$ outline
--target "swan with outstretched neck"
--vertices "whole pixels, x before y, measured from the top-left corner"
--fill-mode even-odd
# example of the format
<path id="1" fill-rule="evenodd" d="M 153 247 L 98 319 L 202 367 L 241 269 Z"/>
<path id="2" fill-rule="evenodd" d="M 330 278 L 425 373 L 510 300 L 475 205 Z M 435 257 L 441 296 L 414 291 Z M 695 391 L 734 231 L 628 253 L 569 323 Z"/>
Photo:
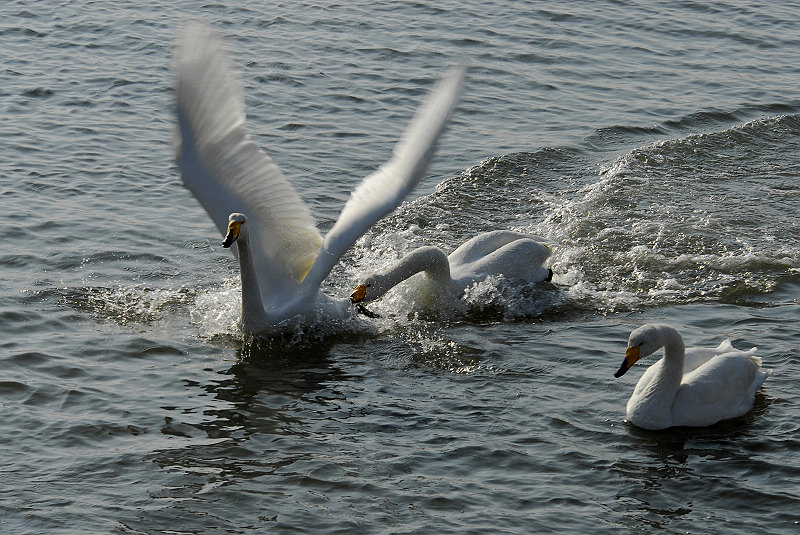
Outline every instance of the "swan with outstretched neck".
<path id="1" fill-rule="evenodd" d="M 755 356 L 756 347 L 744 352 L 733 348 L 729 339 L 714 348 L 685 348 L 682 337 L 675 328 L 664 324 L 648 324 L 634 330 L 630 335 L 624 361 L 614 377 L 621 377 L 639 360 L 664 347 L 664 357 L 645 370 L 626 406 L 626 420 L 637 426 L 651 431 L 677 426 L 705 427 L 721 421 L 741 416 L 752 410 L 756 392 L 772 371 L 761 368 L 761 359 Z"/>
<path id="2" fill-rule="evenodd" d="M 176 155 L 184 183 L 208 213 L 239 261 L 242 284 L 242 329 L 251 335 L 267 335 L 288 329 L 287 322 L 321 316 L 330 320 L 353 315 L 350 300 L 330 297 L 320 291 L 321 284 L 348 248 L 376 222 L 396 208 L 424 175 L 433 156 L 438 141 L 456 105 L 463 83 L 465 67 L 461 65 L 450 70 L 434 88 L 399 140 L 390 159 L 362 181 L 352 192 L 336 222 L 323 239 L 308 208 L 275 163 L 258 147 L 244 130 L 245 112 L 242 86 L 219 36 L 205 24 L 194 21 L 180 33 L 175 53 L 176 98 L 178 121 Z"/>
<path id="3" fill-rule="evenodd" d="M 490 276 L 501 276 L 509 279 L 530 282 L 550 281 L 553 272 L 542 265 L 550 255 L 550 248 L 538 238 L 517 232 L 500 230 L 479 234 L 460 246 L 449 255 L 437 247 L 427 246 L 415 249 L 386 270 L 373 273 L 364 278 L 355 288 L 350 299 L 356 303 L 364 303 L 378 299 L 394 287 L 408 279 L 414 280 L 419 290 L 435 297 L 438 302 L 460 298 L 466 289 Z"/>

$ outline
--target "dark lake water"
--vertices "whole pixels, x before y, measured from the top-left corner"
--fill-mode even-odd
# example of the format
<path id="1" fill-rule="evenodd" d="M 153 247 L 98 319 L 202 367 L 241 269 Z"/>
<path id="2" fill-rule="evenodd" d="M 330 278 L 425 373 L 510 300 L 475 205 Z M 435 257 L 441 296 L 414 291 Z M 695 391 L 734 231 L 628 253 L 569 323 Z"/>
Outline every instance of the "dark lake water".
<path id="1" fill-rule="evenodd" d="M 3 534 L 432 533 L 800 533 L 800 356 L 800 93 L 798 89 L 800 6 L 789 3 L 445 2 L 221 2 L 4 2 L 0 8 L 0 80 L 0 220 L 5 228 L 0 277 L 0 530 Z M 207 215 L 182 184 L 173 157 L 171 50 L 178 26 L 192 17 L 207 20 L 225 35 L 243 72 L 250 132 L 284 170 L 325 229 L 331 226 L 353 186 L 390 155 L 393 144 L 422 97 L 450 62 L 466 56 L 471 64 L 466 91 L 428 175 L 408 201 L 361 239 L 325 283 L 328 294 L 347 296 L 357 278 L 424 244 L 451 250 L 477 232 L 504 228 L 540 234 L 552 245 L 553 284 L 520 287 L 492 279 L 469 289 L 465 314 L 416 315 L 402 287 L 370 307 L 382 317 L 311 326 L 280 339 L 251 341 L 239 331 L 239 270 Z M 715 345 L 728 336 L 738 348 L 755 347 L 772 372 L 747 416 L 707 428 L 646 432 L 625 423 L 625 404 L 645 366 L 614 380 L 631 329 L 650 321 L 670 322 L 691 345 Z"/>

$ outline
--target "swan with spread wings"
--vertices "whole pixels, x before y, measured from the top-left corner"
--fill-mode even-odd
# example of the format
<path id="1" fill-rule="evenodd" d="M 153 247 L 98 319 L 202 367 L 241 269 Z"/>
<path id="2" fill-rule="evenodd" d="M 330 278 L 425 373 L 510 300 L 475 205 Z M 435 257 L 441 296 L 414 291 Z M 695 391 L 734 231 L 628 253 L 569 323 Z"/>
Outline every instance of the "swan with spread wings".
<path id="1" fill-rule="evenodd" d="M 245 115 L 242 85 L 219 35 L 204 23 L 194 22 L 182 30 L 175 50 L 176 104 L 178 123 L 176 155 L 184 183 L 199 201 L 225 238 L 223 245 L 230 247 L 239 262 L 242 281 L 242 329 L 251 335 L 267 335 L 282 330 L 288 320 L 320 311 L 326 315 L 341 317 L 352 313 L 350 300 L 332 298 L 320 291 L 321 284 L 348 248 L 376 222 L 396 208 L 423 176 L 435 151 L 436 145 L 457 103 L 466 70 L 464 66 L 456 66 L 441 79 L 414 117 L 397 144 L 390 159 L 362 181 L 352 192 L 335 224 L 323 238 L 309 209 L 272 159 L 258 147 L 244 129 Z"/>

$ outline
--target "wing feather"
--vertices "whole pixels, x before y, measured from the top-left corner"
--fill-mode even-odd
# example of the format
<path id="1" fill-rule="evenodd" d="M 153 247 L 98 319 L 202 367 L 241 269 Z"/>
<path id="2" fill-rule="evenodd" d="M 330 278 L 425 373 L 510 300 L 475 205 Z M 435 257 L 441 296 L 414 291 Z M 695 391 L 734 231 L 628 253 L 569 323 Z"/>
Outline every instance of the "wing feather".
<path id="1" fill-rule="evenodd" d="M 177 158 L 184 183 L 207 211 L 221 233 L 225 234 L 230 213 L 241 212 L 247 214 L 252 249 L 262 295 L 266 297 L 298 285 L 312 264 L 322 244 L 322 239 L 309 209 L 271 158 L 258 147 L 244 130 L 245 111 L 242 85 L 219 35 L 204 23 L 194 22 L 185 27 L 180 36 L 175 50 L 176 97 L 179 129 L 176 147 Z"/>
<path id="2" fill-rule="evenodd" d="M 691 373 L 684 376 L 682 383 L 676 394 L 672 407 L 673 414 L 682 416 L 677 425 L 703 426 L 712 424 L 720 420 L 741 416 L 751 408 L 756 389 L 751 386 L 759 378 L 760 364 L 754 356 L 755 348 L 745 352 L 737 350 L 717 355 Z"/>
<path id="3" fill-rule="evenodd" d="M 457 103 L 463 84 L 466 68 L 465 64 L 453 68 L 439 81 L 406 129 L 394 149 L 390 160 L 364 179 L 352 192 L 337 221 L 325 237 L 321 251 L 305 282 L 309 288 L 320 284 L 347 249 L 376 222 L 394 210 L 423 177 L 433 156 L 438 141 Z"/>

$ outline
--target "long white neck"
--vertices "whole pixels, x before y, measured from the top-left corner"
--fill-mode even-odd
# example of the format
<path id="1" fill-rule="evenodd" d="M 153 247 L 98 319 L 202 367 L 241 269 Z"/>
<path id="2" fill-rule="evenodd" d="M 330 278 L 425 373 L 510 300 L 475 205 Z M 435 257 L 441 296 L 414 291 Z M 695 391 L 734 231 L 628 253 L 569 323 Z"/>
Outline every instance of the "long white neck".
<path id="1" fill-rule="evenodd" d="M 664 348 L 664 362 L 661 372 L 661 380 L 665 391 L 669 390 L 674 395 L 681 383 L 683 374 L 685 355 L 685 348 L 683 340 L 678 331 L 671 327 L 666 325 L 662 325 L 658 327 L 662 336 Z"/>
<path id="2" fill-rule="evenodd" d="M 677 368 L 680 374 L 682 374 L 684 358 L 685 358 L 685 348 L 683 340 L 677 330 L 670 326 L 666 325 L 659 325 L 658 328 L 662 338 L 664 349 L 664 358 Z"/>
<path id="3" fill-rule="evenodd" d="M 432 246 L 425 246 L 417 249 L 408 254 L 386 272 L 375 276 L 376 282 L 372 297 L 376 299 L 380 297 L 393 287 L 403 281 L 420 272 L 424 272 L 427 277 L 444 288 L 448 288 L 453 282 L 451 278 L 449 262 L 445 253 L 441 250 Z"/>
<path id="4" fill-rule="evenodd" d="M 242 326 L 245 331 L 251 333 L 256 333 L 265 329 L 269 322 L 263 305 L 249 242 L 249 235 L 243 232 L 237 241 L 242 289 Z"/>
<path id="5" fill-rule="evenodd" d="M 649 422 L 659 422 L 659 427 L 668 427 L 672 425 L 672 403 L 682 382 L 685 353 L 685 348 L 683 340 L 678 331 L 667 325 L 658 325 L 659 345 L 663 345 L 664 355 L 661 361 L 655 364 L 655 373 L 645 385 L 641 385 L 642 391 L 635 402 L 633 396 L 627 408 L 629 418 L 635 422 L 635 413 L 645 416 Z M 641 387 L 637 383 L 637 390 Z"/>

